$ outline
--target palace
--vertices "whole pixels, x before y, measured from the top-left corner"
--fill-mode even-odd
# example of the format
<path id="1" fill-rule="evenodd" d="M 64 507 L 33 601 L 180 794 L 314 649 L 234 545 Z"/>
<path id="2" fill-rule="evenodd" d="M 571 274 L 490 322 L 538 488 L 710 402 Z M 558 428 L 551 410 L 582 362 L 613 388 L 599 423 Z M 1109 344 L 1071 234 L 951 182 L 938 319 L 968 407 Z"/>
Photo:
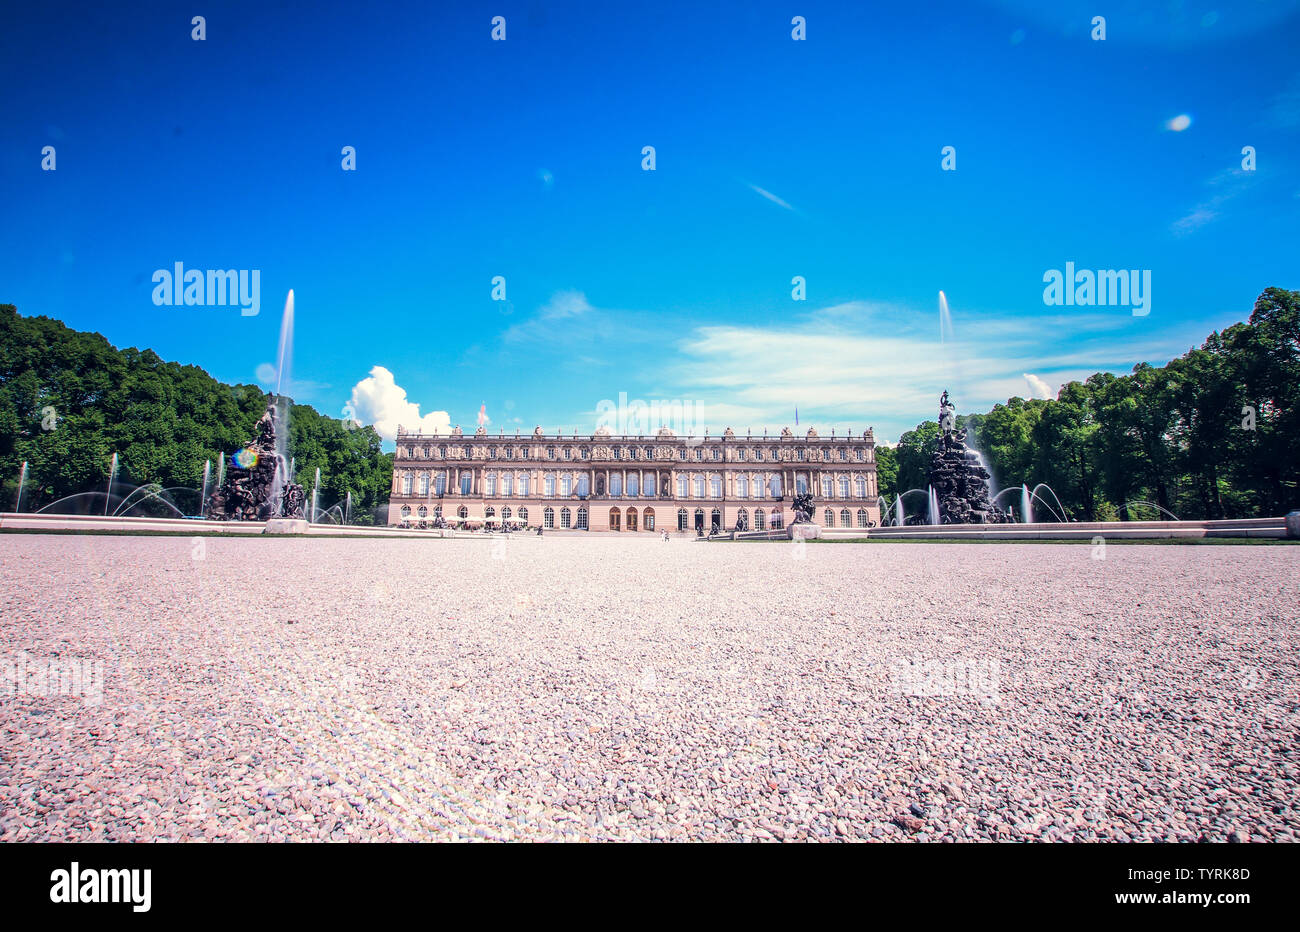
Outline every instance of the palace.
<path id="1" fill-rule="evenodd" d="M 760 530 L 783 527 L 792 517 L 792 495 L 808 490 L 814 496 L 816 521 L 826 527 L 865 528 L 880 522 L 873 431 L 856 436 L 821 437 L 812 429 L 797 437 L 787 427 L 776 437 L 738 436 L 729 428 L 720 436 L 679 436 L 665 427 L 652 436 L 615 436 L 604 426 L 591 435 L 546 435 L 539 426 L 531 436 L 491 435 L 481 426 L 471 438 L 457 427 L 447 435 L 408 432 L 398 429 L 388 524 L 399 525 L 442 520 L 451 525 L 511 524 L 562 530 L 644 532 L 669 531 Z"/>

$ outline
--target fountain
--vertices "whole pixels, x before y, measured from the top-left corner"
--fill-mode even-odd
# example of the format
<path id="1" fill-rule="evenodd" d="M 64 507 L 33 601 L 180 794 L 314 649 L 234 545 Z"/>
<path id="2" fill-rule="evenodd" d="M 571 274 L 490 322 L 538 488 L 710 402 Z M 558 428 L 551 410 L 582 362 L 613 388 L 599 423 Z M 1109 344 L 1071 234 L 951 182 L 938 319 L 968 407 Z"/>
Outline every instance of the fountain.
<path id="1" fill-rule="evenodd" d="M 19 512 L 21 508 L 22 496 L 24 486 L 28 471 L 28 461 L 24 460 L 21 467 L 16 501 L 14 511 Z"/>
<path id="2" fill-rule="evenodd" d="M 211 468 L 211 459 L 205 461 L 199 504 L 199 516 L 203 518 L 207 497 L 207 492 L 209 483 Z"/>
<path id="3" fill-rule="evenodd" d="M 1021 491 L 1021 511 L 1023 523 L 1033 523 L 1034 519 L 1032 505 L 1032 499 L 1026 484 L 1022 484 Z"/>
<path id="4" fill-rule="evenodd" d="M 320 469 L 318 466 L 315 471 L 315 477 L 311 501 L 311 512 L 308 520 L 313 522 L 317 520 L 319 490 L 320 482 Z"/>
<path id="5" fill-rule="evenodd" d="M 941 397 L 939 422 L 941 430 L 938 446 L 930 465 L 929 520 L 931 524 L 1007 523 L 1010 515 L 993 505 L 989 498 L 989 471 L 983 464 L 979 453 L 966 445 L 966 430 L 956 428 L 954 407 L 946 390 Z"/>
<path id="6" fill-rule="evenodd" d="M 344 513 L 344 524 L 350 524 L 351 504 L 351 494 L 350 489 L 346 494 Z"/>
<path id="7" fill-rule="evenodd" d="M 904 522 L 904 510 L 901 495 L 896 494 L 895 503 L 895 509 L 894 522 L 896 526 L 902 526 Z"/>
<path id="8" fill-rule="evenodd" d="M 287 452 L 287 424 L 290 400 L 280 393 L 290 369 L 294 306 L 294 295 L 291 289 L 287 297 L 281 325 L 275 395 L 270 398 L 266 410 L 256 425 L 256 436 L 251 443 L 231 456 L 228 469 L 223 456 L 219 485 L 212 495 L 208 515 L 215 520 L 263 520 L 268 522 L 267 531 L 277 533 L 299 533 L 306 530 L 303 518 L 304 490 L 294 482 Z"/>
<path id="9" fill-rule="evenodd" d="M 104 515 L 108 516 L 108 509 L 112 494 L 112 490 L 118 469 L 118 454 L 114 452 L 111 459 L 109 475 L 106 493 L 106 500 L 105 504 Z"/>

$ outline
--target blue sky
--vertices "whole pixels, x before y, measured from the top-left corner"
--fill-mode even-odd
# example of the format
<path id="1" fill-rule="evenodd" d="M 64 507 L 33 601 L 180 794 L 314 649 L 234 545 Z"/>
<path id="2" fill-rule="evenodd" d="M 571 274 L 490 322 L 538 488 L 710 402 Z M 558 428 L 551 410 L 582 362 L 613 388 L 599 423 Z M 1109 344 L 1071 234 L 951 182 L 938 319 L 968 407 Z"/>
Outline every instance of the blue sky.
<path id="1" fill-rule="evenodd" d="M 874 425 L 887 442 L 933 412 L 944 387 L 967 412 L 1101 370 L 1164 362 L 1248 313 L 1256 295 L 1268 285 L 1300 288 L 1300 68 L 1297 0 L 1154 3 L 1011 0 L 889 5 L 792 2 L 729 4 L 490 3 L 383 5 L 226 3 L 101 5 L 9 4 L 0 15 L 0 300 L 205 369 L 222 380 L 267 383 L 286 291 L 296 291 L 292 394 L 336 417 L 349 402 L 366 422 L 472 425 L 484 402 L 494 430 L 591 430 L 601 399 L 695 401 L 698 426 L 760 430 L 793 423 L 840 431 Z M 262 313 L 247 318 L 231 307 L 155 307 L 151 275 L 180 261 L 188 268 L 261 270 Z M 1070 261 L 1079 268 L 1152 270 L 1151 314 L 1135 318 L 1126 307 L 1045 307 L 1043 274 Z M 951 303 L 952 335 L 939 344 L 938 292 Z M 192 41 L 190 17 L 205 15 L 207 39 Z M 341 147 L 355 146 L 357 171 L 341 170 Z M 506 17 L 507 41 L 490 40 L 494 15 Z M 793 15 L 806 17 L 807 41 L 791 40 Z M 957 170 L 941 171 L 942 147 L 955 146 Z M 1095 14 L 1106 15 L 1106 41 L 1090 39 Z M 44 146 L 56 147 L 57 170 L 40 170 Z M 1256 148 L 1257 170 L 1242 171 L 1242 147 Z M 656 171 L 641 170 L 645 145 L 656 147 Z M 490 299 L 496 275 L 505 276 L 507 301 Z M 806 301 L 792 300 L 792 277 L 806 279 Z"/>

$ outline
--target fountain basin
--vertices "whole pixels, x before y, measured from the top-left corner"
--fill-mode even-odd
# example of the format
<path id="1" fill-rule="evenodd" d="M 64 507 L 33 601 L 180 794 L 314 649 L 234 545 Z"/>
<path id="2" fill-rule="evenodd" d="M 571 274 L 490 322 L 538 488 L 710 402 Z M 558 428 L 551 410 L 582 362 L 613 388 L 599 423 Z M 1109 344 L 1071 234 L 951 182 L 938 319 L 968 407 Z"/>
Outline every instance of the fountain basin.
<path id="1" fill-rule="evenodd" d="M 307 534 L 310 526 L 306 519 L 286 518 L 273 518 L 266 521 L 262 534 Z"/>

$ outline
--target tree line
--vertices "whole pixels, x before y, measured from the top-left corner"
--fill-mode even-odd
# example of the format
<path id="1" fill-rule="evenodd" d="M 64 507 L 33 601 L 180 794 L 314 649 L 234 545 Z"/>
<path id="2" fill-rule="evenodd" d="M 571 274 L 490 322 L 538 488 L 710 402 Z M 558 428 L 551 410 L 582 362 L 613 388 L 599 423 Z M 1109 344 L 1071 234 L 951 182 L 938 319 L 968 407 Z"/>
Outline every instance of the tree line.
<path id="1" fill-rule="evenodd" d="M 14 508 L 22 461 L 29 463 L 21 510 L 33 511 L 67 496 L 106 489 L 112 454 L 118 453 L 120 479 L 133 485 L 158 484 L 185 513 L 196 513 L 205 464 L 212 461 L 211 480 L 215 484 L 220 459 L 245 446 L 254 437 L 254 425 L 267 408 L 268 396 L 255 386 L 222 384 L 201 368 L 164 361 L 153 350 L 116 349 L 99 333 L 79 332 L 47 317 L 21 317 L 13 305 L 0 305 L 0 511 Z M 310 495 L 315 469 L 321 468 L 321 507 L 342 501 L 351 492 L 355 523 L 384 523 L 392 472 L 392 455 L 382 453 L 380 436 L 370 427 L 349 426 L 306 405 L 291 404 L 288 449 L 296 461 L 297 477 Z M 133 514 L 150 513 L 148 504 Z"/>
<path id="2" fill-rule="evenodd" d="M 1160 516 L 1151 505 L 1125 507 L 1131 502 L 1149 502 L 1186 520 L 1276 516 L 1300 506 L 1300 293 L 1269 287 L 1258 298 L 1248 321 L 1211 334 L 1202 345 L 1158 368 L 1142 362 L 1128 375 L 1101 373 L 1062 386 L 1054 400 L 1013 398 L 986 413 L 958 416 L 957 426 L 968 429 L 968 443 L 980 451 L 999 489 L 1046 483 L 1055 491 L 1071 520 L 1147 519 Z M 928 420 L 902 435 L 896 449 L 878 448 L 878 485 L 887 500 L 911 488 L 926 488 L 928 468 L 939 438 L 939 423 Z"/>

